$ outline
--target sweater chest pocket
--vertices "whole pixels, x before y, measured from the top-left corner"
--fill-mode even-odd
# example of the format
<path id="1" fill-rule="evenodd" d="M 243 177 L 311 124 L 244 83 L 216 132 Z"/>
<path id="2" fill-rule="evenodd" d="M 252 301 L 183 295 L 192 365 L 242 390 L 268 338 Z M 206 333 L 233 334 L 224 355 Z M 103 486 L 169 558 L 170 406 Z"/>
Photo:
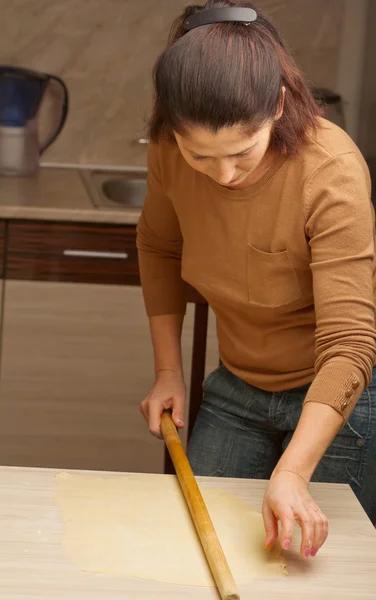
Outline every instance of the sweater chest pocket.
<path id="1" fill-rule="evenodd" d="M 275 253 L 270 253 L 259 250 L 249 244 L 247 247 L 247 276 L 248 298 L 249 304 L 256 306 L 270 308 L 277 308 L 291 303 L 301 298 L 302 294 L 297 275 L 293 264 L 286 250 Z"/>

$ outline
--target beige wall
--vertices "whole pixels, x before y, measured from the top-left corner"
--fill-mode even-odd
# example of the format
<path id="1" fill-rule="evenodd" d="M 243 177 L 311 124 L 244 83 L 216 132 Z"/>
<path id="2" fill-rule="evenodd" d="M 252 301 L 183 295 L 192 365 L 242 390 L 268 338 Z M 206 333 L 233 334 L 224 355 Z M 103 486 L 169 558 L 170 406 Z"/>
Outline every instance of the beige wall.
<path id="1" fill-rule="evenodd" d="M 44 160 L 51 162 L 120 165 L 145 165 L 146 150 L 133 141 L 143 134 L 144 120 L 150 106 L 151 90 L 151 67 L 158 52 L 162 49 L 171 20 L 188 1 L 183 0 L 51 0 L 0 0 L 1 27 L 0 46 L 0 62 L 21 65 L 62 75 L 68 86 L 71 96 L 71 110 L 67 124 L 59 139 L 44 156 Z M 342 11 L 344 0 L 259 0 L 258 4 L 273 20 L 290 45 L 298 62 L 316 86 L 336 87 L 339 56 L 338 50 L 342 24 Z"/>

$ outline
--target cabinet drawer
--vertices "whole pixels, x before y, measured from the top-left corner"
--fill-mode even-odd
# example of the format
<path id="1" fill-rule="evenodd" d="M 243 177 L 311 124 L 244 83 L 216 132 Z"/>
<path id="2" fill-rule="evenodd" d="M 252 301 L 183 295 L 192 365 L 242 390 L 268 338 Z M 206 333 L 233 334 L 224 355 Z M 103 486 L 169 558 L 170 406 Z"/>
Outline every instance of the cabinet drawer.
<path id="1" fill-rule="evenodd" d="M 139 279 L 136 242 L 136 228 L 132 226 L 118 226 L 94 224 L 55 223 L 31 221 L 18 221 L 9 223 L 6 277 L 10 279 L 49 281 L 64 281 L 88 283 L 125 284 L 139 284 Z"/>

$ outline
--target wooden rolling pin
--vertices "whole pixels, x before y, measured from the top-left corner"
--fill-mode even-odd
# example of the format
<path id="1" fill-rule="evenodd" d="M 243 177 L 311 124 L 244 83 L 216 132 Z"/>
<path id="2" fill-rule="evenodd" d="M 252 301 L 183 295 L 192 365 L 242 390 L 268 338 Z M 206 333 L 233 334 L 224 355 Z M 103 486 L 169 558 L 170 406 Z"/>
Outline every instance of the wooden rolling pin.
<path id="1" fill-rule="evenodd" d="M 176 471 L 177 476 L 207 560 L 222 600 L 240 600 L 240 595 L 217 536 L 212 522 L 189 463 L 170 413 L 164 412 L 161 419 L 161 431 Z"/>

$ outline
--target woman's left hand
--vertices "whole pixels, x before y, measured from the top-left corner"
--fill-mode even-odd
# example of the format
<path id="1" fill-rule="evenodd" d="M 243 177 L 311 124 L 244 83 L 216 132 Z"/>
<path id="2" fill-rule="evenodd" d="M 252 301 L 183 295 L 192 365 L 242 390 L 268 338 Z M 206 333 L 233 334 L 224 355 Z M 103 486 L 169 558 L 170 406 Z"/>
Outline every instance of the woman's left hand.
<path id="1" fill-rule="evenodd" d="M 278 539 L 278 520 L 282 525 L 280 540 L 282 548 L 286 549 L 290 547 L 295 522 L 300 526 L 302 536 L 300 550 L 302 557 L 315 556 L 327 538 L 328 532 L 328 521 L 315 502 L 308 491 L 308 484 L 300 476 L 288 471 L 276 470 L 272 476 L 265 492 L 262 511 L 266 535 L 265 546 L 270 549 Z"/>

